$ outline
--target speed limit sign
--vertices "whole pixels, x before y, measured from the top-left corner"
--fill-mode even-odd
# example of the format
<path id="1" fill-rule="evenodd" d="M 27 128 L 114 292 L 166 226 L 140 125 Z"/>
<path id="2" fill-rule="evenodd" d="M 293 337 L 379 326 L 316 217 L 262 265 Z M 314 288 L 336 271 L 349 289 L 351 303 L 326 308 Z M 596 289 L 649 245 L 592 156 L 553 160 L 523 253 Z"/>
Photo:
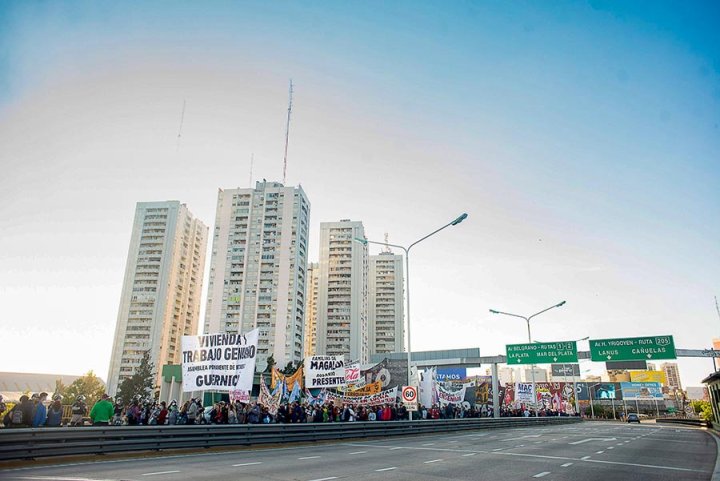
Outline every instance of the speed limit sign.
<path id="1" fill-rule="evenodd" d="M 413 386 L 403 386 L 401 394 L 403 403 L 407 409 L 413 411 L 417 410 L 417 387 Z"/>

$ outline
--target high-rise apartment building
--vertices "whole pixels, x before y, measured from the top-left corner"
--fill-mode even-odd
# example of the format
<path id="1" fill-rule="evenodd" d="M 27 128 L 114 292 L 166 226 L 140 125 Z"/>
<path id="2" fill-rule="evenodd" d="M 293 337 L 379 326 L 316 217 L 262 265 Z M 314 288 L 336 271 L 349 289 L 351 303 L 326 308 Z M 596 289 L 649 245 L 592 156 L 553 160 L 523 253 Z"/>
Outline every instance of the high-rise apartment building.
<path id="1" fill-rule="evenodd" d="M 204 333 L 238 333 L 247 332 L 257 327 L 260 331 L 257 357 L 261 361 L 272 355 L 277 365 L 283 367 L 289 362 L 298 363 L 303 357 L 303 329 L 305 318 L 307 253 L 310 205 L 302 187 L 286 187 L 278 182 L 257 182 L 255 188 L 219 190 L 213 240 L 207 306 L 204 327 Z"/>
<path id="2" fill-rule="evenodd" d="M 401 352 L 405 351 L 404 344 L 404 334 L 403 257 L 389 252 L 383 252 L 378 255 L 369 256 L 369 271 L 368 282 L 369 304 L 368 308 L 369 320 L 369 336 L 370 354 Z"/>
<path id="3" fill-rule="evenodd" d="M 369 356 L 368 321 L 368 251 L 366 245 L 353 239 L 365 239 L 364 228 L 362 222 L 346 220 L 335 222 L 320 223 L 320 273 L 318 286 L 316 354 L 335 355 L 345 355 L 347 360 L 358 360 L 362 363 L 367 363 Z"/>
<path id="4" fill-rule="evenodd" d="M 151 361 L 157 372 L 156 385 L 160 385 L 161 366 L 169 363 L 180 364 L 181 335 L 197 335 L 207 242 L 208 228 L 191 214 L 185 205 L 177 201 L 143 202 L 137 203 L 129 250 L 114 339 L 107 384 L 109 394 L 115 395 L 120 382 L 133 374 L 145 352 L 149 352 Z"/>
<path id="5" fill-rule="evenodd" d="M 665 372 L 667 380 L 667 385 L 671 390 L 675 389 L 682 390 L 682 386 L 678 367 L 677 363 L 663 363 L 660 365 L 660 369 Z"/>
<path id="6" fill-rule="evenodd" d="M 312 263 L 308 265 L 306 293 L 306 309 L 305 324 L 304 347 L 304 357 L 315 356 L 317 347 L 317 309 L 318 295 L 319 273 L 319 263 Z"/>

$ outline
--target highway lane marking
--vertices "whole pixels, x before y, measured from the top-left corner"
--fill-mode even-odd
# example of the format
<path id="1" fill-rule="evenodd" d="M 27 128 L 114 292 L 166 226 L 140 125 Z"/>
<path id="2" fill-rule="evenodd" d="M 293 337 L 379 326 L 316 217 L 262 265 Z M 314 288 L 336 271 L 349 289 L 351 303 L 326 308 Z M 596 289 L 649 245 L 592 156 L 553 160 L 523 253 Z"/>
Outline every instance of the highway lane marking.
<path id="1" fill-rule="evenodd" d="M 351 455 L 364 454 L 368 452 L 366 451 L 358 451 L 349 453 L 347 454 Z"/>
<path id="2" fill-rule="evenodd" d="M 505 448 L 494 448 L 496 449 L 491 450 L 495 452 L 500 451 Z"/>
<path id="3" fill-rule="evenodd" d="M 615 448 L 612 446 L 610 446 L 605 449 L 611 450 Z"/>
<path id="4" fill-rule="evenodd" d="M 320 458 L 320 456 L 305 456 L 307 457 L 302 457 L 296 458 L 299 460 L 316 459 Z"/>
<path id="5" fill-rule="evenodd" d="M 322 478 L 311 480 L 309 481 L 328 481 L 336 479 L 339 479 L 336 477 L 324 477 L 326 478 Z"/>
<path id="6" fill-rule="evenodd" d="M 248 463 L 244 463 L 234 464 L 231 466 L 235 467 L 247 466 L 254 465 L 258 465 L 263 463 L 261 462 L 246 462 Z"/>
<path id="7" fill-rule="evenodd" d="M 172 470 L 170 471 L 164 471 L 158 472 L 146 473 L 140 474 L 143 476 L 161 475 L 168 474 L 177 473 L 181 472 L 178 470 Z"/>
<path id="8" fill-rule="evenodd" d="M 571 462 L 563 464 L 562 463 L 561 467 L 568 467 L 574 464 Z"/>
<path id="9" fill-rule="evenodd" d="M 474 456 L 478 453 L 468 453 L 461 455 L 464 457 Z"/>
<path id="10" fill-rule="evenodd" d="M 89 478 L 69 477 L 44 476 L 28 476 L 26 477 L 19 477 L 14 479 L 36 480 L 51 481 L 103 481 L 95 479 L 95 480 Z"/>
<path id="11" fill-rule="evenodd" d="M 397 447 L 393 447 L 388 450 L 396 450 L 403 449 L 403 447 L 399 447 L 395 446 Z"/>
<path id="12" fill-rule="evenodd" d="M 422 444 L 422 446 L 432 446 L 436 443 L 424 443 L 426 444 Z"/>
<path id="13" fill-rule="evenodd" d="M 592 441 L 614 441 L 618 439 L 614 437 L 612 438 L 588 438 L 581 440 L 573 442 L 568 443 L 568 444 L 573 445 L 577 445 Z"/>
<path id="14" fill-rule="evenodd" d="M 533 476 L 533 478 L 540 478 L 545 476 L 549 474 L 551 474 L 551 472 L 542 472 Z"/>
<path id="15" fill-rule="evenodd" d="M 386 468 L 383 468 L 374 470 L 377 472 L 381 472 L 385 471 L 394 470 L 398 468 L 396 467 L 390 467 Z"/>
<path id="16" fill-rule="evenodd" d="M 601 451 L 597 451 L 596 454 L 603 454 L 604 452 L 602 449 Z"/>
<path id="17" fill-rule="evenodd" d="M 583 457 L 579 459 L 583 460 L 587 460 L 591 458 L 591 456 L 583 456 Z"/>
<path id="18" fill-rule="evenodd" d="M 433 460 L 425 461 L 424 464 L 427 464 L 434 463 L 442 461 L 442 459 L 437 459 Z"/>

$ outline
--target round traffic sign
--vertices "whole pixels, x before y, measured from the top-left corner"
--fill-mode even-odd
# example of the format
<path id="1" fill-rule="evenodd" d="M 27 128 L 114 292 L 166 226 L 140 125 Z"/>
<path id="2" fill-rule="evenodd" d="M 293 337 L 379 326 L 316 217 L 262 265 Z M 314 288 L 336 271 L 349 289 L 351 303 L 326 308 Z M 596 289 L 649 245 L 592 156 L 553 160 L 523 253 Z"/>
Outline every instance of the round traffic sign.
<path id="1" fill-rule="evenodd" d="M 402 390 L 402 398 L 404 402 L 406 402 L 411 403 L 416 401 L 417 397 L 417 388 L 413 386 L 404 386 Z"/>

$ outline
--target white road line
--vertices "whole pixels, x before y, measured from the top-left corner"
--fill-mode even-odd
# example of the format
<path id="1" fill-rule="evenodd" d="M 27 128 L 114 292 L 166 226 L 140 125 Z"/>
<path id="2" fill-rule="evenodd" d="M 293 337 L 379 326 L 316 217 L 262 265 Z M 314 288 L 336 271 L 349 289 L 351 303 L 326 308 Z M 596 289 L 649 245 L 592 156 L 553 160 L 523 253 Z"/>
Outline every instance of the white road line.
<path id="1" fill-rule="evenodd" d="M 542 472 L 533 476 L 533 478 L 540 478 L 552 473 L 548 472 Z"/>
<path id="2" fill-rule="evenodd" d="M 328 481 L 336 479 L 339 479 L 336 477 L 325 477 L 327 478 L 322 478 L 311 480 L 309 481 Z"/>
<path id="3" fill-rule="evenodd" d="M 435 444 L 436 443 L 424 443 L 426 444 L 422 444 L 422 446 L 431 446 Z"/>
<path id="4" fill-rule="evenodd" d="M 622 443 L 617 443 L 616 446 L 621 446 L 624 444 Z"/>
<path id="5" fill-rule="evenodd" d="M 396 450 L 403 449 L 403 447 L 393 447 L 388 450 Z"/>
<path id="6" fill-rule="evenodd" d="M 306 457 L 302 457 L 296 458 L 299 460 L 316 459 L 321 457 L 319 456 L 308 456 Z"/>
<path id="7" fill-rule="evenodd" d="M 383 468 L 374 470 L 377 472 L 381 472 L 385 471 L 394 470 L 398 468 L 396 467 L 390 467 L 386 468 Z"/>
<path id="8" fill-rule="evenodd" d="M 611 450 L 615 448 L 612 446 L 606 448 L 607 450 Z"/>
<path id="9" fill-rule="evenodd" d="M 495 452 L 498 451 L 500 451 L 505 448 L 494 448 L 496 449 L 491 450 Z"/>
<path id="10" fill-rule="evenodd" d="M 587 460 L 591 458 L 591 456 L 585 456 L 579 459 L 583 460 Z"/>
<path id="11" fill-rule="evenodd" d="M 261 462 L 249 462 L 247 463 L 242 463 L 231 465 L 234 467 L 248 466 L 253 465 L 258 465 L 263 463 Z"/>
<path id="12" fill-rule="evenodd" d="M 603 454 L 604 452 L 602 449 L 601 451 L 597 451 L 596 454 Z"/>
<path id="13" fill-rule="evenodd" d="M 475 453 L 466 453 L 468 454 L 464 454 L 461 456 L 466 457 L 473 456 L 477 454 Z"/>
<path id="14" fill-rule="evenodd" d="M 571 462 L 563 464 L 562 463 L 561 467 L 568 467 L 574 464 Z"/>
<path id="15" fill-rule="evenodd" d="M 143 476 L 161 475 L 166 474 L 178 473 L 181 471 L 177 470 L 173 470 L 171 471 L 166 471 L 158 472 L 146 473 L 140 474 Z"/>
<path id="16" fill-rule="evenodd" d="M 442 461 L 442 459 L 437 459 L 433 460 L 425 461 L 424 464 L 427 464 L 434 463 Z"/>
<path id="17" fill-rule="evenodd" d="M 358 451 L 349 453 L 347 454 L 351 455 L 364 454 L 368 452 L 366 451 Z"/>

